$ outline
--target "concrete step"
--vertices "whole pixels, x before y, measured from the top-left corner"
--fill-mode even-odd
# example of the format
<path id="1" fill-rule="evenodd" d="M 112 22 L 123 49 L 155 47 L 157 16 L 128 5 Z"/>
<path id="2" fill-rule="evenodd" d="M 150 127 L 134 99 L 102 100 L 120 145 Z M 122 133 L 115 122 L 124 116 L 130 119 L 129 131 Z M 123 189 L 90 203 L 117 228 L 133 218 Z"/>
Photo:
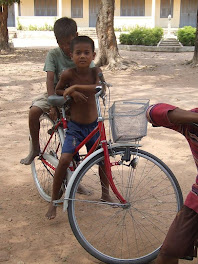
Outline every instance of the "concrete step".
<path id="1" fill-rule="evenodd" d="M 181 45 L 179 44 L 169 44 L 169 45 L 161 43 L 159 46 L 162 47 L 163 46 L 168 47 L 172 47 L 170 46 L 175 47 L 176 46 L 181 47 Z"/>
<path id="2" fill-rule="evenodd" d="M 174 44 L 179 44 L 179 42 L 174 41 L 176 42 L 172 41 L 173 42 L 162 41 L 161 44 L 171 45 Z"/>
<path id="3" fill-rule="evenodd" d="M 168 38 L 170 39 L 163 39 L 159 42 L 157 46 L 160 47 L 182 47 L 182 45 L 177 39 L 173 38 Z"/>
<path id="4" fill-rule="evenodd" d="M 55 39 L 54 32 L 52 31 L 24 31 L 18 30 L 14 29 L 16 30 L 9 30 L 9 35 L 10 39 L 14 38 L 25 39 L 48 39 L 52 40 Z M 79 35 L 85 35 L 91 37 L 89 38 L 97 39 L 97 37 L 96 30 L 94 29 L 88 30 L 90 29 L 79 29 L 78 32 Z"/>
<path id="5" fill-rule="evenodd" d="M 96 29 L 94 28 L 78 28 L 78 34 L 81 35 L 89 36 L 90 38 L 97 39 Z"/>

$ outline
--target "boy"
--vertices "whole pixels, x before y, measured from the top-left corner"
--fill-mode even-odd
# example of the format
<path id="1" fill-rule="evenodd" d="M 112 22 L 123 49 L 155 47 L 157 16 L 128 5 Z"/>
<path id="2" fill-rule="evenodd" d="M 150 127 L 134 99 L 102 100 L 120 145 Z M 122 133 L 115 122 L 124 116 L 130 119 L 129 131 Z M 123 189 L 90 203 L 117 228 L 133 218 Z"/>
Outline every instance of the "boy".
<path id="1" fill-rule="evenodd" d="M 56 87 L 56 93 L 65 97 L 68 95 L 72 97 L 73 101 L 70 108 L 70 120 L 68 123 L 68 128 L 59 163 L 56 169 L 54 177 L 52 195 L 52 199 L 46 216 L 49 220 L 55 218 L 56 214 L 56 208 L 53 204 L 53 201 L 58 199 L 59 191 L 67 169 L 72 159 L 76 148 L 83 140 L 97 125 L 97 117 L 98 117 L 95 99 L 96 87 L 99 84 L 98 73 L 101 72 L 100 68 L 88 68 L 95 56 L 93 40 L 86 36 L 80 36 L 73 39 L 71 43 L 71 48 L 72 58 L 77 68 L 70 69 L 63 72 L 59 81 Z M 99 169 L 102 185 L 102 195 L 101 199 L 107 201 L 112 201 L 108 189 L 108 183 L 104 173 L 102 173 L 102 165 Z M 96 135 L 90 139 L 86 146 L 88 152 L 98 137 L 98 135 Z M 65 90 L 65 86 L 70 87 Z"/>
<path id="2" fill-rule="evenodd" d="M 157 256 L 156 264 L 178 264 L 180 258 L 188 259 L 187 258 L 196 256 L 196 242 L 198 238 L 198 175 L 195 182 L 192 187 L 192 189 L 188 195 L 183 206 L 176 216 L 170 228 L 162 246 L 158 258 Z M 193 109 L 189 111 L 184 110 L 168 104 L 160 103 L 162 104 L 158 104 L 150 106 L 147 111 L 147 117 L 149 122 L 150 122 L 155 126 L 161 126 L 172 129 L 184 135 L 189 143 L 195 162 L 197 169 L 198 167 L 198 126 L 193 123 L 198 123 L 198 108 Z"/>
<path id="3" fill-rule="evenodd" d="M 39 120 L 40 116 L 45 112 L 49 112 L 51 118 L 56 120 L 56 109 L 50 106 L 47 101 L 47 97 L 55 93 L 55 87 L 59 79 L 62 72 L 66 69 L 76 67 L 70 57 L 70 44 L 72 39 L 77 36 L 77 27 L 76 23 L 72 18 L 62 17 L 55 22 L 54 27 L 54 33 L 59 47 L 52 50 L 48 53 L 45 63 L 44 69 L 47 73 L 46 86 L 47 84 L 47 93 L 44 94 L 36 98 L 33 102 L 29 112 L 29 125 L 30 133 L 32 140 L 32 147 L 28 156 L 20 161 L 22 164 L 27 165 L 31 164 L 35 157 L 39 155 L 40 150 L 39 141 L 39 129 L 40 125 Z M 92 62 L 91 66 L 93 67 L 94 63 Z"/>

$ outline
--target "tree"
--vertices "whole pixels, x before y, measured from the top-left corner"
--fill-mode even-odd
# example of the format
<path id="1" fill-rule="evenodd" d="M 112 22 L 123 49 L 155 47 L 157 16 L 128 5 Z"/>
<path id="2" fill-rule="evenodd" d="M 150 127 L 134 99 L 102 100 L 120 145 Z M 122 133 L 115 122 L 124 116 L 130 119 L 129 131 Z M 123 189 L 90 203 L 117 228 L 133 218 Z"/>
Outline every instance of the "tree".
<path id="1" fill-rule="evenodd" d="M 197 11 L 197 23 L 196 32 L 195 43 L 195 47 L 194 54 L 192 62 L 193 65 L 198 65 L 198 9 Z"/>
<path id="2" fill-rule="evenodd" d="M 9 48 L 8 41 L 8 31 L 7 27 L 8 11 L 8 6 L 12 5 L 14 3 L 18 3 L 21 1 L 19 0 L 0 0 L 0 50 Z"/>
<path id="3" fill-rule="evenodd" d="M 107 67 L 111 69 L 118 68 L 122 68 L 124 67 L 118 50 L 116 38 L 114 30 L 114 14 L 115 0 L 101 0 L 101 2 L 96 25 L 96 30 L 98 38 L 99 48 L 97 56 L 95 61 L 96 65 L 100 67 L 101 66 L 107 65 Z"/>

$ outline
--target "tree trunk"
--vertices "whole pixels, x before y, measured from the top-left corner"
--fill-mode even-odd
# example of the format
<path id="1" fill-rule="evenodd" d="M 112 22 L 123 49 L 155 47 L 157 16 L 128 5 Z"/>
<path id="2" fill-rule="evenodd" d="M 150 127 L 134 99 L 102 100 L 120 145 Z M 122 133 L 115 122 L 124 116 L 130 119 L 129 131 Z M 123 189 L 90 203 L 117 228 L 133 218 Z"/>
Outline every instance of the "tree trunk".
<path id="1" fill-rule="evenodd" d="M 96 27 L 97 37 L 98 35 L 99 50 L 95 61 L 96 65 L 100 67 L 101 66 L 107 65 L 109 69 L 116 68 L 120 63 L 120 56 L 118 50 L 116 38 L 114 30 L 114 9 L 115 1 L 113 0 L 101 0 L 101 3 L 99 11 L 98 16 Z"/>
<path id="2" fill-rule="evenodd" d="M 192 60 L 193 65 L 197 65 L 198 63 L 198 9 L 197 11 L 197 22 L 196 33 L 195 44 L 195 48 L 194 52 L 193 61 Z"/>
<path id="3" fill-rule="evenodd" d="M 5 49 L 9 48 L 8 41 L 8 31 L 7 26 L 8 10 L 8 5 L 1 5 L 0 8 L 0 51 L 1 49 Z"/>

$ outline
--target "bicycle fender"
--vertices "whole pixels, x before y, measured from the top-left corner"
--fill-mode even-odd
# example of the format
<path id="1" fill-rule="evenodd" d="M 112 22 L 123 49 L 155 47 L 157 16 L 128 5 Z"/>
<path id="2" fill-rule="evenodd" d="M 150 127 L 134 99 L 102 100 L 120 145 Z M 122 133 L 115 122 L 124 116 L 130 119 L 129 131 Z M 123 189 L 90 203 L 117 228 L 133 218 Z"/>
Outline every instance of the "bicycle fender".
<path id="1" fill-rule="evenodd" d="M 58 131 L 60 136 L 61 142 L 62 147 L 64 143 L 64 132 L 61 126 L 61 128 L 59 127 L 58 127 Z"/>
<path id="2" fill-rule="evenodd" d="M 63 205 L 63 211 L 64 213 L 67 209 L 68 205 L 68 201 L 70 194 L 71 189 L 74 181 L 75 181 L 76 177 L 77 176 L 79 172 L 86 163 L 95 156 L 100 153 L 103 152 L 103 149 L 101 148 L 96 151 L 95 151 L 91 154 L 85 159 L 80 164 L 75 170 L 70 179 L 66 189 Z"/>
<path id="3" fill-rule="evenodd" d="M 72 175 L 67 186 L 64 199 L 63 206 L 63 211 L 64 213 L 67 209 L 68 205 L 68 200 L 70 196 L 70 192 L 74 181 L 75 181 L 76 177 L 77 176 L 79 172 L 86 163 L 95 156 L 103 152 L 103 148 L 101 148 L 96 151 L 95 151 L 91 154 L 85 159 L 82 162 L 76 169 Z M 126 147 L 126 146 L 134 148 L 140 147 L 142 145 L 130 143 L 124 143 L 118 144 L 120 143 L 116 143 L 114 144 L 110 144 L 112 145 L 108 146 L 108 149 L 110 149 L 118 147 Z"/>
<path id="4" fill-rule="evenodd" d="M 43 158 L 56 168 L 57 168 L 59 161 L 57 158 L 49 154 L 45 153 L 43 154 Z"/>

